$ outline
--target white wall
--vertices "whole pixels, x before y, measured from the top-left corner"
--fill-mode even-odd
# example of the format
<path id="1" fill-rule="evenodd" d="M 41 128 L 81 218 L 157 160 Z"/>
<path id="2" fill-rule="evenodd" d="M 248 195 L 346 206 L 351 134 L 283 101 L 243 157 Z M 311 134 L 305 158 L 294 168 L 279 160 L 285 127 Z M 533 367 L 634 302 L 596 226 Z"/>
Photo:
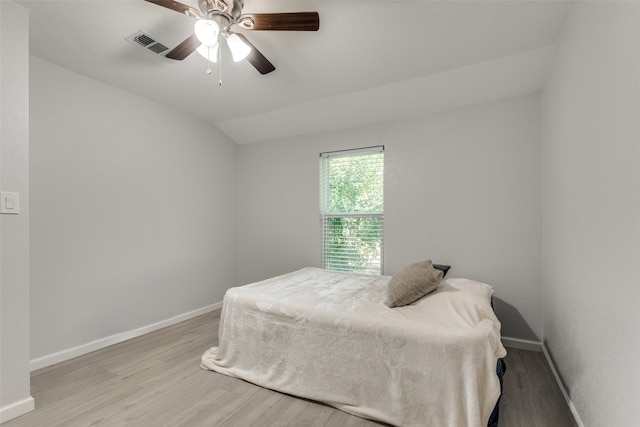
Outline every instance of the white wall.
<path id="1" fill-rule="evenodd" d="M 213 126 L 185 114 L 32 57 L 31 61 L 31 175 L 31 358 L 36 359 L 86 343 L 146 326 L 221 301 L 225 290 L 236 284 L 236 145 Z"/>
<path id="2" fill-rule="evenodd" d="M 537 341 L 541 335 L 540 259 L 540 107 L 538 95 L 532 95 L 427 116 L 423 118 L 335 132 L 239 146 L 238 183 L 239 198 L 238 205 L 238 282 L 243 284 L 310 265 L 320 265 L 321 249 L 319 210 L 319 152 L 385 144 L 385 274 L 393 274 L 408 263 L 426 258 L 453 265 L 451 276 L 468 277 L 489 283 L 496 288 L 496 310 L 503 323 L 503 336 Z"/>
<path id="3" fill-rule="evenodd" d="M 29 67 L 28 44 L 28 12 L 22 7 L 12 2 L 0 1 L 0 190 L 18 192 L 20 196 L 20 215 L 0 215 L 0 422 L 20 415 L 34 408 L 34 402 L 30 395 L 29 356 L 29 148 L 29 98 L 28 75 Z"/>
<path id="4" fill-rule="evenodd" d="M 543 272 L 544 342 L 561 375 L 567 391 L 585 426 L 637 427 L 640 416 L 640 313 L 640 72 L 640 4 L 636 2 L 577 2 L 569 18 L 543 97 Z"/>

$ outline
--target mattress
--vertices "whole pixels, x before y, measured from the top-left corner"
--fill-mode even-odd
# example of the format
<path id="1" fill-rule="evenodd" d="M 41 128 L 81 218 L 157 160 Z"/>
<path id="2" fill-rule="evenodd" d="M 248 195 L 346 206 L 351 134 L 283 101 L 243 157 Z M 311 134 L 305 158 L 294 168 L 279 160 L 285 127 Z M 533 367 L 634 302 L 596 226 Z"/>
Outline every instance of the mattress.
<path id="1" fill-rule="evenodd" d="M 443 280 L 437 290 L 414 303 L 403 307 L 389 308 L 384 304 L 389 277 L 338 272 L 309 267 L 287 274 L 244 286 L 229 289 L 224 297 L 219 328 L 219 345 L 205 352 L 200 363 L 203 368 L 242 379 L 267 388 L 325 403 L 355 415 L 400 426 L 485 427 L 500 395 L 500 384 L 496 372 L 496 362 L 507 354 L 500 340 L 500 324 L 491 307 L 492 286 L 471 280 L 454 278 Z"/>

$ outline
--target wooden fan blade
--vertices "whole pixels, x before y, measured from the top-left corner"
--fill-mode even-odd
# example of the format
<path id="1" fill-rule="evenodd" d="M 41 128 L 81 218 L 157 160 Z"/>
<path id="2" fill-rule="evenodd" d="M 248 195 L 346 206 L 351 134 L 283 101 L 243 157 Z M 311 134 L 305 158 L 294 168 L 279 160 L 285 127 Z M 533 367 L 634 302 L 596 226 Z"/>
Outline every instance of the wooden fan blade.
<path id="1" fill-rule="evenodd" d="M 317 31 L 319 28 L 319 14 L 316 12 L 295 12 L 291 13 L 273 13 L 243 14 L 237 21 L 238 25 L 251 30 L 269 30 L 292 31 Z"/>
<path id="2" fill-rule="evenodd" d="M 176 1 L 170 0 L 145 0 L 145 1 L 167 8 L 189 16 L 198 17 L 201 15 L 199 11 L 194 8 Z"/>
<path id="3" fill-rule="evenodd" d="M 193 34 L 182 42 L 177 46 L 165 55 L 168 58 L 176 60 L 183 60 L 196 50 L 201 44 L 197 37 Z"/>
<path id="4" fill-rule="evenodd" d="M 235 33 L 244 42 L 251 47 L 251 51 L 246 59 L 262 74 L 267 74 L 275 70 L 275 66 L 241 33 Z"/>

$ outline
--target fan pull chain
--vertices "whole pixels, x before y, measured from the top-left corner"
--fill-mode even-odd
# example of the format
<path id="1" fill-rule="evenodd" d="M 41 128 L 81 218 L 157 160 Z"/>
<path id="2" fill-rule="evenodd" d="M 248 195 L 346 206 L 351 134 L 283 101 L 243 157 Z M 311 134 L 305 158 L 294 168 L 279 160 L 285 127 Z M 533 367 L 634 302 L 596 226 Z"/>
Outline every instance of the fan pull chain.
<path id="1" fill-rule="evenodd" d="M 218 48 L 216 50 L 216 57 L 219 67 L 219 80 L 218 82 L 219 86 L 222 86 L 222 58 L 220 44 L 218 44 Z M 206 75 L 210 75 L 213 73 L 211 65 L 212 61 L 210 56 L 211 50 L 209 46 L 207 46 L 207 64 Z M 220 36 L 218 39 L 218 43 L 220 43 Z"/>
<path id="2" fill-rule="evenodd" d="M 219 86 L 222 86 L 222 57 L 221 53 L 222 49 L 219 47 L 217 51 L 218 62 L 219 68 Z"/>
<path id="3" fill-rule="evenodd" d="M 207 75 L 211 75 L 212 73 L 210 55 L 210 50 L 211 49 L 207 48 L 207 68 L 206 73 Z"/>

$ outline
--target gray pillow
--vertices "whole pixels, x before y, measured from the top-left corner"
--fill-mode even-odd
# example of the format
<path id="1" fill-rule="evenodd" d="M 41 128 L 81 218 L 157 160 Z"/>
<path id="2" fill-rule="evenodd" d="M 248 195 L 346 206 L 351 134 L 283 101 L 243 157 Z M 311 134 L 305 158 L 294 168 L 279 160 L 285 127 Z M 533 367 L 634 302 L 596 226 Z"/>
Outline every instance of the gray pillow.
<path id="1" fill-rule="evenodd" d="M 387 299 L 385 303 L 388 307 L 397 307 L 409 304 L 419 299 L 433 291 L 438 287 L 443 277 L 443 271 L 434 268 L 431 260 L 414 263 L 404 268 L 390 279 L 388 284 Z"/>

